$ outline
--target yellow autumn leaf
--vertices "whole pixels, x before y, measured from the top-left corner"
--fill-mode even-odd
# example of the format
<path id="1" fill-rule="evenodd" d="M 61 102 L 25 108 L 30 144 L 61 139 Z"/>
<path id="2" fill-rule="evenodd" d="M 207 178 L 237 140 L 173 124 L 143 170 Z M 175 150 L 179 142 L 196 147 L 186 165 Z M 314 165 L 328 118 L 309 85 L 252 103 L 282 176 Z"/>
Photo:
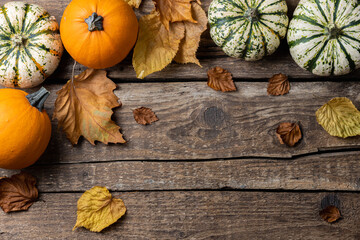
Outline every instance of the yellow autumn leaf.
<path id="1" fill-rule="evenodd" d="M 338 97 L 334 98 L 317 110 L 316 115 L 317 121 L 330 135 L 344 138 L 353 136 L 360 135 L 360 113 L 349 99 L 344 97 Z"/>
<path id="2" fill-rule="evenodd" d="M 120 199 L 113 198 L 110 192 L 105 187 L 95 186 L 89 190 L 84 193 L 79 199 L 77 203 L 77 220 L 73 230 L 79 227 L 84 227 L 91 231 L 95 232 L 99 232 L 114 223 L 125 214 L 126 208 L 124 202 Z"/>
<path id="3" fill-rule="evenodd" d="M 126 143 L 119 131 L 120 127 L 115 124 L 111 119 L 113 113 L 112 108 L 121 106 L 116 95 L 112 92 L 116 88 L 116 84 L 106 77 L 106 72 L 102 70 L 87 69 L 79 75 L 75 76 L 73 80 L 69 80 L 57 93 L 58 96 L 55 102 L 55 106 L 53 118 L 58 120 L 59 127 L 63 129 L 72 144 L 77 144 L 79 138 L 82 134 L 92 145 L 96 141 L 100 141 L 106 144 L 110 142 L 115 143 Z"/>
<path id="4" fill-rule="evenodd" d="M 185 29 L 183 22 L 174 23 L 170 24 L 170 30 L 166 30 L 165 26 L 161 23 L 159 14 L 156 10 L 150 14 L 142 17 L 139 21 L 139 35 L 138 40 L 134 49 L 133 58 L 133 66 L 136 72 L 137 77 L 142 79 L 152 73 L 161 70 L 171 63 L 179 48 L 180 41 L 184 36 Z"/>
<path id="5" fill-rule="evenodd" d="M 125 0 L 125 2 L 126 2 L 132 7 L 139 8 L 140 4 L 141 4 L 142 0 Z"/>

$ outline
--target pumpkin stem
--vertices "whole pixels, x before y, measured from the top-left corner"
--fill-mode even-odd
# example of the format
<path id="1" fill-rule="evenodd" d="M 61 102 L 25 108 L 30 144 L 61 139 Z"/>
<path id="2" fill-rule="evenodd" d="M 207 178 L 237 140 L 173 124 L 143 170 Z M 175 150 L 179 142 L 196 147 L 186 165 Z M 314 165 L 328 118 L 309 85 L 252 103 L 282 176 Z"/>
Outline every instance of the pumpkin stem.
<path id="1" fill-rule="evenodd" d="M 338 38 L 338 37 L 341 33 L 342 32 L 341 28 L 339 28 L 334 24 L 329 24 L 326 29 L 329 36 L 329 39 L 334 39 Z"/>
<path id="2" fill-rule="evenodd" d="M 103 17 L 96 14 L 98 13 L 94 12 L 92 15 L 85 19 L 85 21 L 88 25 L 88 29 L 90 32 L 95 31 L 100 31 L 104 30 L 103 27 Z"/>
<path id="3" fill-rule="evenodd" d="M 44 103 L 50 94 L 50 92 L 43 87 L 41 87 L 38 91 L 27 95 L 26 97 L 32 106 L 37 108 L 41 113 L 42 109 L 43 111 Z"/>
<path id="4" fill-rule="evenodd" d="M 15 36 L 14 34 L 13 41 L 14 42 L 16 46 L 25 46 L 27 42 L 27 38 L 26 38 L 19 34 L 16 34 Z"/>
<path id="5" fill-rule="evenodd" d="M 257 8 L 248 8 L 245 13 L 244 16 L 250 20 L 251 21 L 258 21 L 259 17 L 259 13 Z"/>

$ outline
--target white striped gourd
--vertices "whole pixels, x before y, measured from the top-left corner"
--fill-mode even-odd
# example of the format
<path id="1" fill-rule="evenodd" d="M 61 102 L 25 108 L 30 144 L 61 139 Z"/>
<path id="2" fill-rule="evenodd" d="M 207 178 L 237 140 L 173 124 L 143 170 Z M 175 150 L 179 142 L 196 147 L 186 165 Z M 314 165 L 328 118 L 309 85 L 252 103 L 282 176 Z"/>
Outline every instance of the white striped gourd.
<path id="1" fill-rule="evenodd" d="M 9 2 L 0 8 L 0 84 L 4 86 L 11 87 L 29 88 L 40 84 L 50 75 L 55 71 L 60 61 L 63 50 L 58 24 L 53 16 L 52 18 L 45 9 L 37 5 L 20 2 Z"/>
<path id="2" fill-rule="evenodd" d="M 291 55 L 296 63 L 301 67 L 317 75 L 324 76 L 346 74 L 360 67 L 360 6 L 357 0 L 301 0 L 295 11 L 289 26 L 288 37 L 287 37 Z"/>
<path id="3" fill-rule="evenodd" d="M 217 45 L 221 47 L 224 52 L 231 57 L 240 58 L 250 61 L 258 60 L 267 55 L 273 54 L 280 44 L 280 40 L 285 37 L 288 25 L 287 8 L 285 0 L 215 0 L 210 4 L 208 16 L 210 27 L 210 33 L 212 38 Z"/>

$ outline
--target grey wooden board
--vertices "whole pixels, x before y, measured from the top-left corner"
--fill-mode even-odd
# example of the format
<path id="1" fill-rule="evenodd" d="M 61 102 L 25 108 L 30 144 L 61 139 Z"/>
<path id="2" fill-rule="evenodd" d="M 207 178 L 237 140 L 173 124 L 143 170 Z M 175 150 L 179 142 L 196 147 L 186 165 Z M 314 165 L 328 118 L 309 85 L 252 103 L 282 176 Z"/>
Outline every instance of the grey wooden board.
<path id="1" fill-rule="evenodd" d="M 235 79 L 262 79 L 271 77 L 272 75 L 280 72 L 289 75 L 290 78 L 325 79 L 313 75 L 297 66 L 290 56 L 286 40 L 284 40 L 276 53 L 257 62 L 246 62 L 241 60 L 228 57 L 222 52 L 221 48 L 217 47 L 210 36 L 208 29 L 202 36 L 197 55 L 203 67 L 201 68 L 194 64 L 187 64 L 185 65 L 173 63 L 162 71 L 150 75 L 145 79 L 152 80 L 166 79 L 169 80 L 179 79 L 183 80 L 206 79 L 208 69 L 216 66 L 220 66 L 231 71 Z M 109 76 L 115 79 L 119 82 L 123 80 L 129 80 L 134 81 L 136 76 L 131 63 L 132 52 L 130 55 L 121 63 L 109 69 Z M 29 3 L 35 3 L 45 7 L 49 12 L 55 16 L 59 23 L 63 12 L 71 0 L 59 0 L 55 1 L 41 0 L 28 0 Z M 74 60 L 66 53 L 64 56 L 59 68 L 48 83 L 57 79 L 70 79 Z M 144 0 L 140 8 L 135 10 L 138 18 L 149 13 L 153 8 L 152 0 Z M 334 78 L 338 80 L 347 79 L 357 80 L 359 77 L 359 71 L 345 76 Z M 289 16 L 291 16 L 299 0 L 287 0 L 289 11 Z M 206 12 L 211 1 L 212 0 L 202 0 L 203 8 Z M 80 71 L 86 68 L 78 64 L 77 70 Z M 8 1 L 0 0 L 1 5 Z"/>
<path id="2" fill-rule="evenodd" d="M 101 233 L 92 233 L 84 229 L 71 230 L 76 220 L 76 203 L 81 194 L 75 193 L 41 194 L 42 201 L 37 202 L 26 212 L 7 214 L 0 212 L 0 225 L 1 239 L 5 240 L 16 239 L 115 239 L 292 239 L 360 239 L 360 233 L 360 205 L 358 193 L 341 193 L 337 194 L 340 200 L 343 219 L 335 224 L 329 224 L 323 221 L 318 214 L 321 200 L 325 193 L 292 193 L 217 191 L 205 191 L 195 192 L 191 191 L 161 192 L 138 192 L 112 193 L 116 196 L 118 195 L 124 200 L 127 210 L 125 217 Z"/>

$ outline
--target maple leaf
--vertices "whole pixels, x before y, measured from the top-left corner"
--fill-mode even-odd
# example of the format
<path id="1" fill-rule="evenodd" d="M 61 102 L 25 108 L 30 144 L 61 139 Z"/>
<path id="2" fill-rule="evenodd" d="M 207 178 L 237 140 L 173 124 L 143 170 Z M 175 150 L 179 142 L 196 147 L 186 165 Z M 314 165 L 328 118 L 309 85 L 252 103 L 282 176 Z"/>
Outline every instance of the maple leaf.
<path id="1" fill-rule="evenodd" d="M 95 186 L 89 190 L 84 193 L 79 199 L 77 203 L 77 220 L 73 230 L 79 227 L 84 227 L 94 232 L 99 232 L 114 223 L 125 214 L 126 208 L 124 202 L 120 199 L 113 198 L 111 194 L 107 188 L 103 187 Z"/>
<path id="2" fill-rule="evenodd" d="M 178 50 L 181 39 L 184 38 L 185 28 L 183 23 L 174 23 L 170 25 L 169 32 L 161 22 L 159 13 L 155 11 L 150 14 L 142 17 L 139 19 L 139 37 L 134 50 L 132 62 L 138 78 L 144 79 L 143 78 L 152 73 L 161 70 L 171 63 Z"/>
<path id="3" fill-rule="evenodd" d="M 155 3 L 156 10 L 160 13 L 160 19 L 163 24 L 165 28 L 169 30 L 169 25 L 170 21 L 171 23 L 183 21 L 187 21 L 195 23 L 197 22 L 193 19 L 192 14 L 191 7 L 192 9 L 191 2 L 194 0 L 153 0 Z"/>
<path id="4" fill-rule="evenodd" d="M 209 69 L 207 75 L 208 73 L 208 86 L 215 90 L 219 91 L 220 89 L 222 92 L 235 91 L 236 91 L 236 87 L 232 79 L 231 73 L 228 71 L 220 67 L 214 67 L 216 68 Z"/>
<path id="5" fill-rule="evenodd" d="M 185 64 L 186 63 L 194 63 L 201 66 L 199 61 L 196 57 L 196 53 L 199 46 L 200 38 L 202 34 L 207 28 L 207 17 L 205 12 L 198 3 L 192 1 L 192 12 L 195 19 L 198 22 L 196 23 L 184 21 L 185 31 L 185 36 L 180 43 L 179 50 L 176 55 L 174 59 L 176 62 Z"/>
<path id="6" fill-rule="evenodd" d="M 297 123 L 283 122 L 278 127 L 276 131 L 276 134 L 281 144 L 285 144 L 292 147 L 302 138 L 302 134 L 299 126 Z"/>
<path id="7" fill-rule="evenodd" d="M 333 205 L 329 206 L 328 206 L 319 212 L 319 214 L 322 218 L 323 220 L 327 222 L 332 223 L 336 221 L 341 218 L 341 215 L 339 209 L 335 206 L 331 206 Z"/>
<path id="8" fill-rule="evenodd" d="M 102 70 L 87 69 L 79 75 L 75 76 L 73 80 L 69 80 L 57 93 L 58 96 L 55 102 L 55 106 L 53 119 L 58 119 L 59 125 L 65 132 L 72 144 L 77 144 L 78 140 L 81 135 L 85 137 L 90 143 L 94 145 L 96 140 L 108 144 L 109 142 L 116 143 L 126 143 L 119 131 L 120 127 L 115 124 L 111 119 L 113 113 L 112 108 L 121 106 L 116 95 L 112 92 L 116 88 L 116 84 L 106 77 L 106 72 Z"/>
<path id="9" fill-rule="evenodd" d="M 134 110 L 133 109 L 134 118 L 136 121 L 138 123 L 143 125 L 150 124 L 153 122 L 158 121 L 158 119 L 154 112 L 149 108 L 143 107 L 139 108 L 138 108 Z"/>
<path id="10" fill-rule="evenodd" d="M 267 91 L 269 95 L 273 95 L 275 96 L 287 94 L 290 90 L 290 84 L 286 75 L 279 73 L 281 74 L 276 74 L 272 76 L 269 80 Z"/>
<path id="11" fill-rule="evenodd" d="M 22 172 L 19 174 L 14 175 L 9 178 L 5 177 L 0 178 L 0 205 L 4 212 L 8 212 L 26 210 L 37 200 L 38 196 L 38 191 L 36 187 L 36 178 L 29 174 Z"/>
<path id="12" fill-rule="evenodd" d="M 141 4 L 142 0 L 125 0 L 125 2 L 126 2 L 132 7 L 139 8 L 140 4 Z"/>

